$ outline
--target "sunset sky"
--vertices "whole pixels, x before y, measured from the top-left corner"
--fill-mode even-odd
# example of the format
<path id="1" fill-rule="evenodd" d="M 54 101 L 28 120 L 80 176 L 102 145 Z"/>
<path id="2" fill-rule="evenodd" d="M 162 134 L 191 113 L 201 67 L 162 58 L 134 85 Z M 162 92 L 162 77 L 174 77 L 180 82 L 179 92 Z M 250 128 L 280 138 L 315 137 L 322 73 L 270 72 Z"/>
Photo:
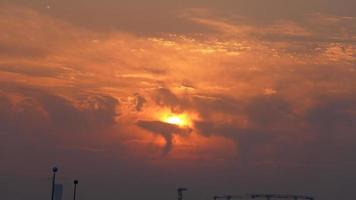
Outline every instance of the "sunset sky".
<path id="1" fill-rule="evenodd" d="M 356 0 L 350 0 L 108 0 L 0 0 L 0 200 L 50 199 L 51 167 L 59 166 L 58 183 L 64 184 L 64 199 L 70 199 L 72 194 L 72 180 L 79 179 L 78 200 L 171 200 L 176 199 L 176 188 L 183 186 L 190 189 L 185 194 L 185 200 L 209 200 L 214 194 L 285 193 L 314 195 L 317 200 L 356 200 Z"/>

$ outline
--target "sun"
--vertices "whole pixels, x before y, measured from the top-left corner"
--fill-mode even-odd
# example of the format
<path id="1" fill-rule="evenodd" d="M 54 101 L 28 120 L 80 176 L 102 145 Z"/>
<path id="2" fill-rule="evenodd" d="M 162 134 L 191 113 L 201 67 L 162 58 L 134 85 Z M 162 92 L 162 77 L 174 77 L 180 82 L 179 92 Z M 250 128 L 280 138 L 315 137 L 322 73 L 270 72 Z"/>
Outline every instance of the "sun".
<path id="1" fill-rule="evenodd" d="M 191 121 L 188 115 L 186 114 L 178 114 L 166 113 L 162 115 L 161 120 L 164 122 L 171 124 L 176 125 L 181 127 L 190 126 Z"/>
<path id="2" fill-rule="evenodd" d="M 172 124 L 174 124 L 180 126 L 184 126 L 186 124 L 184 120 L 184 119 L 179 116 L 171 116 L 167 118 L 166 117 L 165 122 Z"/>

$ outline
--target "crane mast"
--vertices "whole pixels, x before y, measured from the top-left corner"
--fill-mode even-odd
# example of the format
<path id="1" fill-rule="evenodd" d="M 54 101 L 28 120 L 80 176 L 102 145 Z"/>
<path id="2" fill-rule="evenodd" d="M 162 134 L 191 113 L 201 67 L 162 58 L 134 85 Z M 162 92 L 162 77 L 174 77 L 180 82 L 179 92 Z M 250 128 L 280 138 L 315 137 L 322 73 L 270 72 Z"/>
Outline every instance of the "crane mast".
<path id="1" fill-rule="evenodd" d="M 188 190 L 186 189 L 188 188 L 179 188 L 177 189 L 178 195 L 178 200 L 183 200 L 183 192 Z"/>

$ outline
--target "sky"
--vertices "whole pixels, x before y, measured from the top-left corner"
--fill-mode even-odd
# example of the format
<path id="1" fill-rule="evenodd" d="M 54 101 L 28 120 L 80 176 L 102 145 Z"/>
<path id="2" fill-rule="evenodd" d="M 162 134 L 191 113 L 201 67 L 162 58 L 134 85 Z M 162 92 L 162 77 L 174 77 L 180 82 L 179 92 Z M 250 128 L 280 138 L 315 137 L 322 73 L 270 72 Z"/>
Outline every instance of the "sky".
<path id="1" fill-rule="evenodd" d="M 0 0 L 0 200 L 50 199 L 51 170 L 53 166 L 58 166 L 57 182 L 64 185 L 64 199 L 71 198 L 74 179 L 79 179 L 78 198 L 87 200 L 148 199 L 164 200 L 177 198 L 176 187 L 187 187 L 184 200 L 207 200 L 218 194 L 270 193 L 311 195 L 320 200 L 344 200 L 356 198 L 356 134 L 356 0 L 219 0 L 183 0 L 179 1 L 163 0 Z"/>

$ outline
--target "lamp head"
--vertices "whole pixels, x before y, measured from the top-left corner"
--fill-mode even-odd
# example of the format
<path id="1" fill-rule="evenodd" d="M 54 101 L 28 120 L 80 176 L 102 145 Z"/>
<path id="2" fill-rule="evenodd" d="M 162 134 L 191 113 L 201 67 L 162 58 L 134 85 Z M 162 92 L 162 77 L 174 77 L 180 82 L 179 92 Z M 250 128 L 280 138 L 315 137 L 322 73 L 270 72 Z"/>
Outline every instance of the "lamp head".
<path id="1" fill-rule="evenodd" d="M 58 170 L 58 168 L 57 167 L 53 167 L 52 170 L 52 172 L 56 173 Z"/>

